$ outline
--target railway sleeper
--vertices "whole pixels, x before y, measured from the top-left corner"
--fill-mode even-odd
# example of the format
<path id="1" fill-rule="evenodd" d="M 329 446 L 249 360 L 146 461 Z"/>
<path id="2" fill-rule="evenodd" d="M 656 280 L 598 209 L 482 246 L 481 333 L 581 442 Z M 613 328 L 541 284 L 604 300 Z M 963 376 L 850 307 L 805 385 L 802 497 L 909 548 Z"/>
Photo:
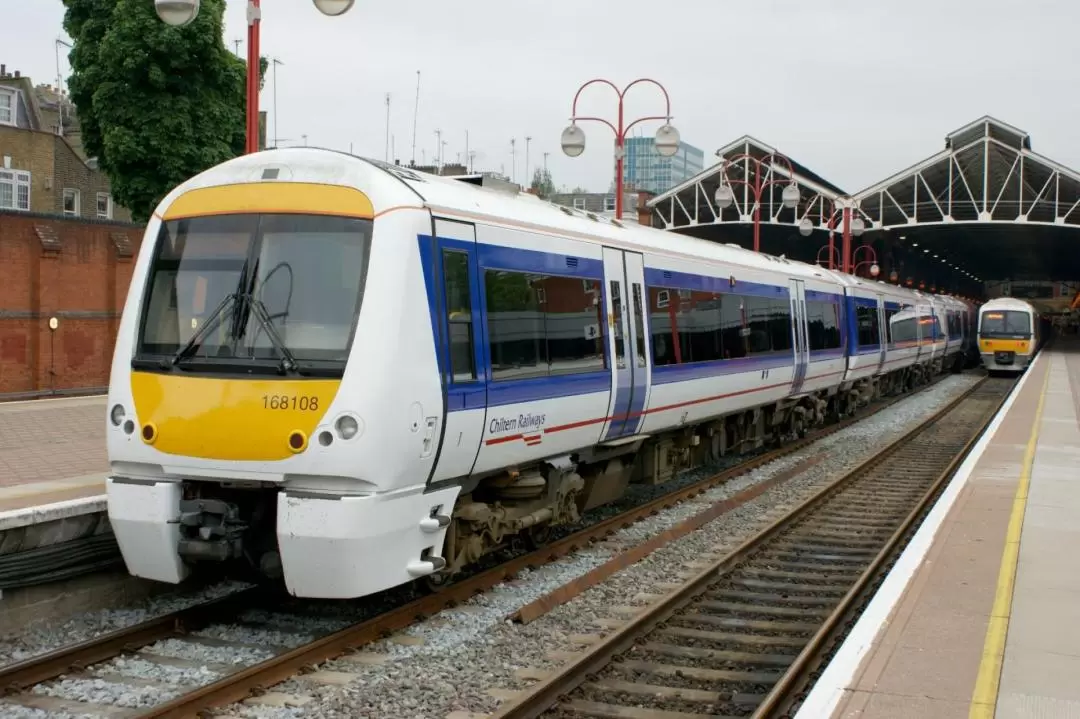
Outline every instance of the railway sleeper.
<path id="1" fill-rule="evenodd" d="M 728 602 L 713 600 L 701 600 L 695 605 L 700 608 L 709 611 L 734 613 L 739 616 L 754 617 L 779 617 L 802 618 L 814 617 L 825 618 L 828 614 L 828 610 L 815 609 L 806 607 L 775 606 L 760 604 L 746 604 L 734 602 Z"/>
<path id="2" fill-rule="evenodd" d="M 732 651 L 683 646 L 658 642 L 648 642 L 637 647 L 642 651 L 657 655 L 721 663 L 739 663 L 757 666 L 769 666 L 779 668 L 787 668 L 794 658 L 790 655 Z"/>
<path id="3" fill-rule="evenodd" d="M 696 629 L 692 627 L 674 626 L 670 625 L 660 631 L 660 636 L 667 636 L 690 640 L 698 640 L 731 646 L 750 646 L 798 649 L 805 646 L 807 639 L 799 637 L 763 635 L 759 634 L 747 634 Z"/>
<path id="4" fill-rule="evenodd" d="M 693 623 L 722 627 L 783 633 L 812 633 L 818 628 L 815 624 L 800 622 L 794 622 L 779 620 L 757 620 L 747 619 L 731 616 L 721 616 L 700 610 L 692 610 L 678 616 Z"/>
<path id="5" fill-rule="evenodd" d="M 792 606 L 809 607 L 831 607 L 835 605 L 837 600 L 831 597 L 805 596 L 775 593 L 747 591 L 734 588 L 716 588 L 704 592 L 702 596 L 716 601 L 737 600 L 745 600 L 756 604 L 788 607 Z"/>
<path id="6" fill-rule="evenodd" d="M 733 693 L 675 687 L 653 684 L 627 682 L 613 679 L 603 679 L 584 684 L 582 688 L 587 692 L 593 692 L 597 694 L 622 694 L 634 697 L 645 697 L 655 700 L 676 700 L 716 705 L 729 704 L 749 708 L 756 707 L 763 699 L 765 695 L 744 693 Z"/>

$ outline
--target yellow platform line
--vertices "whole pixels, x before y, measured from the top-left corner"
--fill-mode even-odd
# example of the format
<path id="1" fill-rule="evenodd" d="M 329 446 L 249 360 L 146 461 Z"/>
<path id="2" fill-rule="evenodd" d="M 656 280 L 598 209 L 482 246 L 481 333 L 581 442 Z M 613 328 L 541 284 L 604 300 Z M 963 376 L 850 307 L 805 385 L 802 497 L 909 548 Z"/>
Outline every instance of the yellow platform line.
<path id="1" fill-rule="evenodd" d="M 1035 416 L 1023 458 L 1019 483 L 1013 501 L 992 609 L 977 677 L 969 711 L 969 719 L 993 719 L 995 714 L 1014 589 L 1020 543 L 1028 493 L 1046 395 L 1051 373 L 1048 365 L 1036 410 Z"/>

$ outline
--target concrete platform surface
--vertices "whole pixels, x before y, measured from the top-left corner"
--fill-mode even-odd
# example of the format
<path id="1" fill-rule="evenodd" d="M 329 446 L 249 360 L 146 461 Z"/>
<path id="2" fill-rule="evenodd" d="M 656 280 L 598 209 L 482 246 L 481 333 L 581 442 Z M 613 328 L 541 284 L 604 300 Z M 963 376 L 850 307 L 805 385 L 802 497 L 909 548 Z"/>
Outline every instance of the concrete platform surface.
<path id="1" fill-rule="evenodd" d="M 1070 336 L 1043 352 L 990 435 L 982 440 L 914 538 L 801 709 L 798 719 L 833 717 L 868 719 L 977 717 L 987 719 L 1080 718 L 1080 421 L 1080 342 Z"/>
<path id="2" fill-rule="evenodd" d="M 0 514 L 51 503 L 71 501 L 103 494 L 108 466 L 105 439 L 106 398 L 101 396 L 0 403 Z"/>

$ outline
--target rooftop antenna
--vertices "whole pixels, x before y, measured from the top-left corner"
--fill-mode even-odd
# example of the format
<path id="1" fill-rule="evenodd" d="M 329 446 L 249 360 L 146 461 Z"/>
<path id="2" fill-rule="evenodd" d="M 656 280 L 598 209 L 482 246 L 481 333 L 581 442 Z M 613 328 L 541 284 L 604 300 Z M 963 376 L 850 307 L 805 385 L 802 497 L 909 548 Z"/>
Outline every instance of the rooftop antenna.
<path id="1" fill-rule="evenodd" d="M 235 53 L 239 58 L 240 55 L 240 50 L 239 50 L 241 42 L 242 42 L 241 39 L 237 38 L 238 39 L 234 39 Z"/>
<path id="2" fill-rule="evenodd" d="M 434 132 L 437 140 L 435 154 L 433 161 L 437 174 L 440 167 L 442 158 L 441 154 L 442 142 L 442 130 L 437 128 Z"/>
<path id="3" fill-rule="evenodd" d="M 273 119 L 273 134 L 274 138 L 273 143 L 275 148 L 277 148 L 279 140 L 277 133 L 278 125 L 277 95 L 276 84 L 276 66 L 285 64 L 275 57 L 271 58 L 272 68 Z"/>
<path id="4" fill-rule="evenodd" d="M 548 155 L 551 153 L 547 152 L 543 152 L 544 164 L 544 171 L 546 176 L 547 170 L 547 161 Z"/>
<path id="5" fill-rule="evenodd" d="M 384 151 L 384 161 L 388 163 L 390 155 L 390 117 L 391 95 L 390 93 L 386 93 L 385 99 L 386 105 L 386 137 Z"/>
<path id="6" fill-rule="evenodd" d="M 512 183 L 516 181 L 516 138 L 511 138 L 510 143 L 511 147 L 512 167 L 511 175 L 510 179 Z"/>
<path id="7" fill-rule="evenodd" d="M 62 87 L 63 86 L 60 59 L 60 49 L 61 45 L 73 50 L 73 46 L 60 38 L 56 38 L 55 43 L 57 82 L 58 104 L 58 111 L 59 122 L 58 131 L 59 135 L 63 136 L 64 132 L 63 92 Z"/>
<path id="8" fill-rule="evenodd" d="M 525 157 L 526 161 L 525 174 L 525 183 L 531 183 L 531 177 L 529 173 L 529 149 L 532 137 L 527 135 L 525 139 L 526 143 L 526 153 Z"/>
<path id="9" fill-rule="evenodd" d="M 412 139 L 412 165 L 415 166 L 416 152 L 416 134 L 418 111 L 418 107 L 420 92 L 420 78 L 421 72 L 417 69 L 417 74 L 416 97 L 414 107 L 414 117 Z"/>
<path id="10" fill-rule="evenodd" d="M 465 147 L 464 156 L 466 159 L 466 163 L 468 166 L 468 158 L 470 157 L 469 148 L 469 132 L 466 128 L 465 133 Z M 472 169 L 467 168 L 470 173 Z"/>

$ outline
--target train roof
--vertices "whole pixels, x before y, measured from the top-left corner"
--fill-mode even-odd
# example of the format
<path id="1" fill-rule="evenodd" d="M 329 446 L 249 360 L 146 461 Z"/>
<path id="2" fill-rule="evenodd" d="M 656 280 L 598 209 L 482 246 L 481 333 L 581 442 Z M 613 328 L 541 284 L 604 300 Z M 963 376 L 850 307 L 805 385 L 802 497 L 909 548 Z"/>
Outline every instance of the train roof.
<path id="1" fill-rule="evenodd" d="M 1037 311 L 1032 304 L 1024 300 L 1012 297 L 1000 297 L 988 301 L 981 306 L 980 311 L 1011 310 L 1025 311 L 1037 314 Z"/>
<path id="2" fill-rule="evenodd" d="M 354 184 L 371 196 L 376 214 L 407 201 L 406 196 L 419 197 L 432 212 L 509 226 L 535 232 L 557 234 L 630 250 L 693 261 L 708 260 L 746 269 L 781 272 L 794 278 L 860 288 L 913 302 L 940 297 L 874 280 L 867 280 L 788 258 L 755 252 L 734 244 L 722 244 L 554 204 L 528 193 L 479 186 L 470 180 L 432 175 L 410 168 L 323 148 L 293 147 L 262 151 L 234 158 L 205 171 L 174 188 L 158 207 L 162 210 L 183 193 L 196 188 L 240 182 L 269 181 L 265 169 L 281 170 L 272 177 L 289 180 L 303 174 L 327 184 Z"/>

